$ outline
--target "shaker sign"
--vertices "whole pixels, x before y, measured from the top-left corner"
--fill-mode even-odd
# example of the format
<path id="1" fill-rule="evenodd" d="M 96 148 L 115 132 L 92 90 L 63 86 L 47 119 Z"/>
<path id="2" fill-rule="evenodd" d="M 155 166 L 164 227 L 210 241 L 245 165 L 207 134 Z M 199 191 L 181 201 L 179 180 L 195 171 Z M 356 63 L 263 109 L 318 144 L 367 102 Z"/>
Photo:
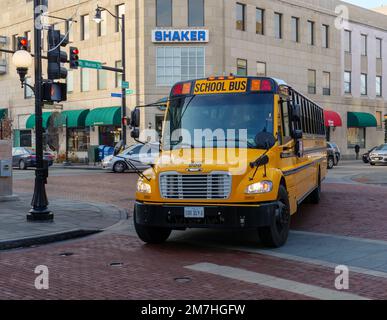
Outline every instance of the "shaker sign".
<path id="1" fill-rule="evenodd" d="M 209 31 L 202 29 L 157 29 L 152 31 L 152 42 L 157 43 L 205 43 L 209 42 Z"/>

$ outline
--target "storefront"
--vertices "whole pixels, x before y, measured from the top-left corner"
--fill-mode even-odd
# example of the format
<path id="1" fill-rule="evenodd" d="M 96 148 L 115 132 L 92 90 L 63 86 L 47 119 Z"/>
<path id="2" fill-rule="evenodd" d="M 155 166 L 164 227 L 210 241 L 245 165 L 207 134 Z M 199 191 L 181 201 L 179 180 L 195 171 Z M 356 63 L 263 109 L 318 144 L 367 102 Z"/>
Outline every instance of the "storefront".
<path id="1" fill-rule="evenodd" d="M 87 152 L 90 145 L 90 128 L 85 126 L 85 122 L 90 110 L 87 109 L 80 110 L 67 110 L 62 112 L 56 124 L 57 127 L 62 128 L 62 133 L 65 137 L 64 142 L 60 147 L 61 152 L 68 153 L 72 158 L 85 159 L 87 156 Z"/>
<path id="2" fill-rule="evenodd" d="M 60 116 L 60 112 L 43 112 L 42 115 L 43 139 L 43 146 L 52 150 L 53 151 L 58 151 L 59 147 L 59 140 L 58 129 L 55 124 Z M 35 114 L 31 114 L 28 118 L 26 122 L 26 130 L 25 130 L 20 131 L 20 145 L 22 141 L 22 131 L 23 131 L 23 141 L 29 144 L 30 138 L 32 142 L 32 138 L 30 135 L 35 128 L 35 124 L 36 120 Z"/>
<path id="3" fill-rule="evenodd" d="M 326 135 L 327 141 L 330 141 L 331 139 L 331 131 L 335 131 L 337 127 L 342 127 L 342 120 L 340 116 L 337 112 L 329 110 L 324 110 L 324 118 L 326 130 Z"/>
<path id="4" fill-rule="evenodd" d="M 106 107 L 100 108 L 92 109 L 87 116 L 85 122 L 85 127 L 91 127 L 91 135 L 98 134 L 98 143 L 94 143 L 100 145 L 114 146 L 119 141 L 121 132 L 121 107 Z"/>
<path id="5" fill-rule="evenodd" d="M 353 149 L 357 145 L 359 145 L 361 149 L 365 149 L 369 147 L 366 142 L 367 140 L 367 128 L 377 128 L 377 121 L 375 117 L 371 114 L 362 112 L 347 112 L 347 144 L 349 149 Z"/>

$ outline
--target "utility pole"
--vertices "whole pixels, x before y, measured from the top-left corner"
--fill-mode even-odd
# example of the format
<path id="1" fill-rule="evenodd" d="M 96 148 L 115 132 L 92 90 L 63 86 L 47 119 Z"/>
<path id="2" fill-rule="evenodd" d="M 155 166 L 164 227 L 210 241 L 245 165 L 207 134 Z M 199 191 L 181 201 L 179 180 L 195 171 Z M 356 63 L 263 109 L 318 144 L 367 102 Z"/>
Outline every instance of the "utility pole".
<path id="1" fill-rule="evenodd" d="M 34 4 L 33 8 L 34 12 L 34 19 L 35 23 L 34 28 L 34 58 L 35 80 L 35 123 L 36 145 L 36 162 L 34 195 L 31 204 L 32 208 L 27 216 L 28 221 L 53 220 L 53 215 L 48 208 L 48 201 L 45 186 L 47 182 L 48 172 L 48 168 L 47 163 L 44 162 L 43 153 L 43 138 L 42 115 L 42 53 L 41 55 L 42 38 L 41 25 L 37 25 L 37 21 L 40 21 L 41 16 L 41 12 L 36 9 L 42 5 L 42 0 L 34 0 Z M 44 0 L 45 4 L 49 1 L 48 0 Z"/>
<path id="2" fill-rule="evenodd" d="M 126 119 L 126 89 L 121 83 L 122 89 L 122 99 L 121 116 L 121 120 L 122 140 L 125 147 L 127 142 L 126 122 L 122 119 Z M 122 35 L 122 67 L 123 71 L 122 76 L 122 81 L 126 83 L 126 57 L 125 26 L 125 15 L 124 13 L 121 17 Z"/>

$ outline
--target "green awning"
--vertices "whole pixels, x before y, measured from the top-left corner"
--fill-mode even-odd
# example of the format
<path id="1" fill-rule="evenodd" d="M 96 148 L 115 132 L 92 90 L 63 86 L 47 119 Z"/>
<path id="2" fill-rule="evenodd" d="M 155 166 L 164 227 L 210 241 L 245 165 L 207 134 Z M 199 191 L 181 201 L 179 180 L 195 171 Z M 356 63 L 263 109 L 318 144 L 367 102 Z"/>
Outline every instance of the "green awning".
<path id="1" fill-rule="evenodd" d="M 121 107 L 107 107 L 103 108 L 98 108 L 91 110 L 90 111 L 86 118 L 85 125 L 88 126 L 102 126 L 113 125 L 120 126 L 121 124 Z"/>
<path id="2" fill-rule="evenodd" d="M 55 122 L 55 126 L 58 127 L 65 127 L 66 125 L 66 119 L 67 121 L 67 128 L 85 127 L 85 122 L 90 110 L 86 109 L 82 109 L 84 110 L 70 110 L 62 111 L 60 115 Z"/>
<path id="3" fill-rule="evenodd" d="M 8 109 L 0 109 L 0 120 L 1 120 L 7 116 L 8 114 Z"/>
<path id="4" fill-rule="evenodd" d="M 43 112 L 42 117 L 42 123 L 43 129 L 46 129 L 48 127 L 50 118 L 53 112 Z M 26 125 L 26 129 L 34 129 L 35 127 L 35 114 L 32 114 L 27 120 Z"/>
<path id="5" fill-rule="evenodd" d="M 348 119 L 347 126 L 348 128 L 355 127 L 361 128 L 370 127 L 377 127 L 377 121 L 375 117 L 371 114 L 370 113 L 358 112 L 348 112 Z"/>

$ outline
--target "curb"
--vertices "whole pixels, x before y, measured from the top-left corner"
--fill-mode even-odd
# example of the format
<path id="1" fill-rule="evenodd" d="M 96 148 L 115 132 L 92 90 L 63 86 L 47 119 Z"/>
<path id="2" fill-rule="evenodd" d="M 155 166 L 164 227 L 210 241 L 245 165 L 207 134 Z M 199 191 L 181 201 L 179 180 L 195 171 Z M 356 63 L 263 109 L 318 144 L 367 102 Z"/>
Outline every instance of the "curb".
<path id="1" fill-rule="evenodd" d="M 31 237 L 12 240 L 0 241 L 0 250 L 5 250 L 30 247 L 36 245 L 40 245 L 52 243 L 62 241 L 79 238 L 91 235 L 102 232 L 102 230 L 71 230 L 68 231 L 50 234 L 42 236 Z"/>
<path id="2" fill-rule="evenodd" d="M 100 167 L 80 166 L 67 166 L 59 165 L 55 165 L 51 167 L 54 168 L 64 169 L 68 169 L 87 170 L 93 170 L 97 171 L 98 170 L 102 171 L 104 169 Z"/>

